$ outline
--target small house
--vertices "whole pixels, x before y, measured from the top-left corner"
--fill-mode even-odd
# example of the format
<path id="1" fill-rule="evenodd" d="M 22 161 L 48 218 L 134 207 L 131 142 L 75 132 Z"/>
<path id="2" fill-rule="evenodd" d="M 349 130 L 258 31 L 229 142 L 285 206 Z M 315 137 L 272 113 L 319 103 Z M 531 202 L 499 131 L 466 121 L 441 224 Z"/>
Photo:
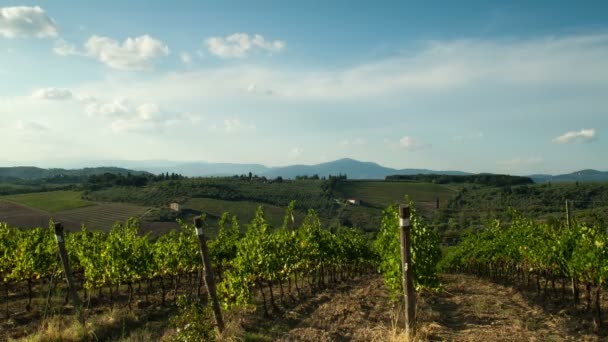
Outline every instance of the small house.
<path id="1" fill-rule="evenodd" d="M 347 203 L 350 203 L 348 204 L 359 206 L 361 203 L 360 199 L 350 198 L 352 199 L 347 199 Z"/>
<path id="2" fill-rule="evenodd" d="M 171 203 L 169 206 L 172 211 L 179 212 L 182 210 L 182 206 L 178 203 L 174 202 L 175 203 Z"/>

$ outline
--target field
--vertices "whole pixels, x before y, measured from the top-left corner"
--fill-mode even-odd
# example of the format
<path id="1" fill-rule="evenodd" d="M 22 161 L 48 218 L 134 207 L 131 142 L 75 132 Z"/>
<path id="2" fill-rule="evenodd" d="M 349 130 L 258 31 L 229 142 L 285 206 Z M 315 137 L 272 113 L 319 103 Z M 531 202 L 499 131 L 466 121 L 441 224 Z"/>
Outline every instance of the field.
<path id="1" fill-rule="evenodd" d="M 45 192 L 24 194 L 5 196 L 2 199 L 18 203 L 28 207 L 52 213 L 94 205 L 95 203 L 81 199 L 81 192 L 71 191 L 54 191 L 52 192 Z"/>
<path id="2" fill-rule="evenodd" d="M 72 222 L 78 223 L 78 225 L 85 224 L 87 228 L 108 231 L 117 221 L 123 221 L 131 217 L 139 217 L 146 212 L 148 208 L 131 204 L 117 203 L 103 203 L 75 209 L 67 210 L 56 213 L 56 220 Z M 72 229 L 75 227 L 67 227 Z"/>
<path id="3" fill-rule="evenodd" d="M 274 227 L 279 227 L 282 225 L 285 212 L 285 208 L 272 205 L 246 201 L 228 201 L 205 198 L 191 198 L 186 204 L 187 208 L 203 212 L 208 214 L 208 224 L 214 224 L 221 215 L 225 212 L 230 212 L 231 215 L 236 215 L 241 226 L 249 223 L 253 218 L 258 206 L 263 206 L 266 220 Z M 301 219 L 303 213 L 296 213 L 296 220 Z"/>
<path id="4" fill-rule="evenodd" d="M 429 183 L 397 182 L 375 181 L 349 181 L 339 183 L 335 192 L 339 196 L 345 198 L 355 198 L 361 200 L 363 205 L 379 208 L 384 208 L 388 205 L 398 203 L 403 201 L 405 195 L 409 195 L 415 203 L 423 203 L 435 205 L 436 198 L 439 198 L 440 203 L 449 200 L 456 192 L 448 186 Z"/>
<path id="5" fill-rule="evenodd" d="M 55 191 L 51 192 L 32 193 L 0 197 L 0 222 L 5 222 L 17 227 L 30 227 L 39 226 L 46 227 L 51 219 L 55 221 L 61 221 L 68 230 L 79 230 L 83 223 L 89 228 L 107 231 L 118 221 L 123 221 L 131 217 L 141 217 L 149 208 L 132 204 L 118 203 L 98 203 L 80 199 L 80 192 L 68 191 Z M 178 226 L 173 222 L 142 222 L 142 231 L 146 232 L 155 230 L 161 232 Z"/>
<path id="6" fill-rule="evenodd" d="M 86 198 L 93 201 L 104 202 L 113 202 L 132 203 L 147 206 L 161 207 L 175 201 L 192 198 L 210 198 L 227 201 L 248 201 L 271 204 L 277 206 L 287 206 L 291 200 L 296 200 L 298 209 L 321 209 L 332 205 L 332 201 L 326 196 L 322 187 L 323 182 L 312 180 L 288 181 L 271 183 L 258 180 L 251 181 L 231 178 L 193 178 L 174 181 L 167 181 L 155 183 L 142 187 L 113 187 L 87 192 Z"/>
<path id="7" fill-rule="evenodd" d="M 47 226 L 50 218 L 48 213 L 32 209 L 22 205 L 0 199 L 0 222 L 5 222 L 14 226 L 24 227 Z"/>

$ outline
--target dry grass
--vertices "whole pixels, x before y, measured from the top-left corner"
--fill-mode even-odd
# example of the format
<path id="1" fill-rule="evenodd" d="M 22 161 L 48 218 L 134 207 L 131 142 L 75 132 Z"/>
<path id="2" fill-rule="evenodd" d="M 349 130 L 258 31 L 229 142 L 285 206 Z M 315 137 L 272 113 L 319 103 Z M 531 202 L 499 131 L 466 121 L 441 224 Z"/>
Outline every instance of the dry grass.
<path id="1" fill-rule="evenodd" d="M 56 316 L 42 323 L 40 330 L 34 334 L 16 341 L 29 342 L 63 341 L 69 342 L 74 341 L 82 341 L 91 338 L 92 336 L 88 334 L 85 326 L 76 319 Z"/>
<path id="2" fill-rule="evenodd" d="M 58 341 L 66 342 L 77 341 L 92 341 L 103 340 L 109 337 L 114 336 L 122 329 L 123 335 L 126 334 L 128 326 L 137 321 L 137 317 L 132 313 L 125 309 L 119 309 L 113 308 L 89 318 L 84 325 L 72 316 L 55 316 L 42 322 L 38 331 L 24 338 L 13 341 L 28 342 L 35 342 Z M 129 332 L 129 338 L 123 338 L 121 337 L 117 340 L 124 341 L 151 341 L 151 332 L 143 330 L 136 330 L 133 332 Z"/>

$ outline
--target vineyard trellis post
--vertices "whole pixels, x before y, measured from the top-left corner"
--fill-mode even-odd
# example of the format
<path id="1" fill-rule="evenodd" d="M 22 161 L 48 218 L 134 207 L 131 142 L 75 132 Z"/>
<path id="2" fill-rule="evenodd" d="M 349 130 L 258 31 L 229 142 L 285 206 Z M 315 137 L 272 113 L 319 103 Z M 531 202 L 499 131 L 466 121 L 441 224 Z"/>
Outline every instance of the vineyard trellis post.
<path id="1" fill-rule="evenodd" d="M 224 331 L 224 323 L 220 305 L 216 290 L 216 286 L 211 263 L 209 256 L 209 253 L 202 227 L 203 225 L 202 218 L 199 216 L 194 218 L 194 223 L 198 240 L 204 268 L 204 279 L 207 290 L 212 302 L 212 307 L 217 325 L 220 333 Z"/>
<path id="2" fill-rule="evenodd" d="M 59 254 L 63 267 L 66 279 L 68 286 L 68 291 L 71 297 L 76 311 L 80 321 L 84 322 L 84 317 L 82 311 L 82 303 L 79 298 L 76 289 L 75 284 L 66 249 L 65 245 L 64 234 L 64 228 L 61 222 L 56 222 L 54 225 L 56 240 L 58 244 Z"/>
<path id="3" fill-rule="evenodd" d="M 571 226 L 570 209 L 569 200 L 566 199 L 565 201 L 566 213 L 566 223 L 569 230 Z"/>
<path id="4" fill-rule="evenodd" d="M 414 330 L 416 302 L 415 293 L 413 282 L 412 253 L 411 255 L 411 236 L 410 231 L 411 227 L 410 218 L 410 205 L 400 204 L 399 208 L 400 224 L 401 259 L 402 261 L 402 278 L 404 295 L 406 335 L 410 337 L 413 336 Z"/>

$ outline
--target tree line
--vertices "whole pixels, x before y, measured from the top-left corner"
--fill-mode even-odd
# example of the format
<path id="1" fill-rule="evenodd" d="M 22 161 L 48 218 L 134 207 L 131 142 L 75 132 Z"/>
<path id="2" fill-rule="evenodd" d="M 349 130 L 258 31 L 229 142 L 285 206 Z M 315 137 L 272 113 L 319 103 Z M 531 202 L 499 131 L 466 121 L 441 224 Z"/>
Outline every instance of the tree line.
<path id="1" fill-rule="evenodd" d="M 460 175 L 430 174 L 419 174 L 415 175 L 390 175 L 385 178 L 388 181 L 411 181 L 433 183 L 439 184 L 458 183 L 465 183 L 496 187 L 513 186 L 517 185 L 532 184 L 535 182 L 529 177 L 492 174 Z"/>

